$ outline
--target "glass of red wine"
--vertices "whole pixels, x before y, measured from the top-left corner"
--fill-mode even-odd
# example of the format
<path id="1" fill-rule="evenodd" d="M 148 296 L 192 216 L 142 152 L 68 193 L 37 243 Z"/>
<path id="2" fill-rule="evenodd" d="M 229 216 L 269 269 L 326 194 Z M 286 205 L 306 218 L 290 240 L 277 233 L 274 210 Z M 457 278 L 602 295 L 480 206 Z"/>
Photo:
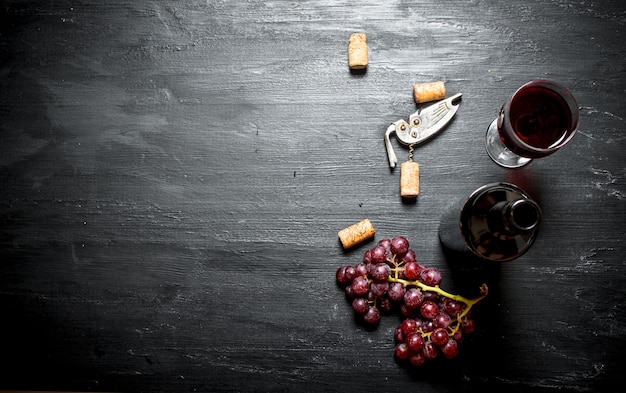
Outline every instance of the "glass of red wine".
<path id="1" fill-rule="evenodd" d="M 579 106 L 570 91 L 558 83 L 547 80 L 533 80 L 521 86 L 501 108 L 497 117 L 489 126 L 486 135 L 486 150 L 493 161 L 506 168 L 516 168 L 527 164 L 533 159 L 547 156 L 555 152 L 569 142 L 576 133 L 579 123 Z"/>

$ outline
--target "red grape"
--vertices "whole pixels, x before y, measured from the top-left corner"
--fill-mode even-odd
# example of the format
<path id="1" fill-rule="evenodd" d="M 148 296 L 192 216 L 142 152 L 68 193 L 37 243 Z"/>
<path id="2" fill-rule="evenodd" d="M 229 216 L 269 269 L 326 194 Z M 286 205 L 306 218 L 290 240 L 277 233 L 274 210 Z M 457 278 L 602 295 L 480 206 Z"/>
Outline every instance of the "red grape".
<path id="1" fill-rule="evenodd" d="M 399 310 L 401 315 L 406 318 L 411 318 L 415 316 L 415 310 L 408 307 L 406 304 L 402 303 L 401 305 L 400 303 Z"/>
<path id="2" fill-rule="evenodd" d="M 367 264 L 370 263 L 371 263 L 371 251 L 369 248 L 364 254 L 363 259 L 363 263 Z"/>
<path id="3" fill-rule="evenodd" d="M 442 328 L 437 328 L 431 333 L 430 338 L 430 340 L 435 344 L 439 346 L 443 346 L 448 340 L 448 334 L 446 330 Z"/>
<path id="4" fill-rule="evenodd" d="M 369 303 L 366 298 L 358 297 L 353 300 L 352 306 L 355 312 L 362 315 L 366 313 L 369 309 Z"/>
<path id="5" fill-rule="evenodd" d="M 464 334 L 472 334 L 475 329 L 475 323 L 473 319 L 469 319 L 470 318 L 467 319 L 461 323 L 461 327 Z"/>
<path id="6" fill-rule="evenodd" d="M 424 321 L 422 324 L 422 331 L 424 331 L 426 333 L 434 331 L 436 327 L 435 323 L 433 321 L 427 320 L 429 321 Z"/>
<path id="7" fill-rule="evenodd" d="M 389 286 L 388 282 L 384 281 L 385 282 L 372 282 L 370 286 L 370 293 L 376 298 L 383 297 L 387 293 Z"/>
<path id="8" fill-rule="evenodd" d="M 373 280 L 379 282 L 386 282 L 389 277 L 390 273 L 390 266 L 385 263 L 377 263 L 377 264 L 373 266 L 370 272 L 370 274 Z M 346 273 L 347 275 L 347 270 Z"/>
<path id="9" fill-rule="evenodd" d="M 446 329 L 452 323 L 452 319 L 451 318 L 447 313 L 443 312 L 439 312 L 439 314 L 435 317 L 434 322 L 437 327 Z"/>
<path id="10" fill-rule="evenodd" d="M 347 286 L 346 286 L 344 290 L 345 290 L 345 294 L 347 299 L 350 300 L 354 299 L 355 295 L 351 285 Z"/>
<path id="11" fill-rule="evenodd" d="M 390 249 L 391 245 L 391 240 L 389 239 L 381 239 L 378 243 L 379 246 L 381 246 L 386 249 Z"/>
<path id="12" fill-rule="evenodd" d="M 382 263 L 386 261 L 387 256 L 387 252 L 385 248 L 379 245 L 373 248 L 370 253 L 371 257 L 371 263 Z"/>
<path id="13" fill-rule="evenodd" d="M 455 317 L 462 312 L 465 307 L 464 304 L 455 300 L 448 300 L 450 301 L 446 302 L 446 308 L 445 306 L 446 311 L 451 317 Z"/>
<path id="14" fill-rule="evenodd" d="M 349 283 L 348 278 L 347 278 L 345 273 L 346 271 L 346 266 L 341 266 L 343 267 L 339 267 L 336 272 L 336 278 L 337 282 L 341 285 L 345 285 Z"/>
<path id="15" fill-rule="evenodd" d="M 414 353 L 409 356 L 409 362 L 413 365 L 418 367 L 424 364 L 426 359 L 423 353 L 421 352 L 416 352 L 418 353 Z"/>
<path id="16" fill-rule="evenodd" d="M 375 325 L 376 324 L 380 321 L 381 317 L 381 315 L 378 309 L 371 307 L 370 307 L 367 312 L 363 315 L 363 318 L 365 322 L 371 325 Z"/>
<path id="17" fill-rule="evenodd" d="M 427 320 L 432 320 L 438 315 L 439 311 L 437 306 L 434 302 L 430 301 L 424 301 L 420 308 L 420 312 L 424 318 L 429 319 Z"/>
<path id="18" fill-rule="evenodd" d="M 441 274 L 438 269 L 434 268 L 425 268 L 420 274 L 420 278 L 423 283 L 429 286 L 437 286 L 441 284 L 442 278 Z"/>
<path id="19" fill-rule="evenodd" d="M 415 352 L 420 351 L 422 348 L 424 344 L 424 340 L 420 333 L 415 332 L 417 333 L 412 333 L 407 336 L 405 342 L 408 347 L 410 351 Z"/>
<path id="20" fill-rule="evenodd" d="M 423 352 L 425 358 L 430 360 L 434 359 L 438 356 L 438 352 L 439 352 L 435 345 L 430 341 L 428 341 L 424 343 L 424 347 L 422 349 L 422 354 Z"/>
<path id="21" fill-rule="evenodd" d="M 395 254 L 400 257 L 404 256 L 408 251 L 409 249 L 409 244 L 408 240 L 404 237 L 400 236 L 396 237 L 395 237 L 391 240 L 390 249 L 393 254 Z"/>
<path id="22" fill-rule="evenodd" d="M 399 301 L 403 299 L 405 293 L 405 289 L 404 285 L 401 284 L 396 282 L 391 284 L 388 290 L 388 298 L 393 301 Z"/>
<path id="23" fill-rule="evenodd" d="M 405 336 L 405 337 L 412 333 L 415 333 L 417 330 L 417 324 L 415 320 L 413 319 L 408 318 L 404 320 L 403 320 L 400 326 L 402 331 Z"/>
<path id="24" fill-rule="evenodd" d="M 357 273 L 356 269 L 352 266 L 347 266 L 345 270 L 345 274 L 348 281 L 352 281 L 356 276 L 357 278 Z"/>
<path id="25" fill-rule="evenodd" d="M 352 282 L 351 287 L 355 295 L 360 296 L 367 294 L 369 291 L 369 283 L 366 277 L 364 276 L 357 276 Z"/>
<path id="26" fill-rule="evenodd" d="M 402 260 L 405 264 L 411 262 L 416 262 L 416 255 L 414 251 L 410 249 L 409 249 L 406 253 L 402 258 Z"/>
<path id="27" fill-rule="evenodd" d="M 411 288 L 407 290 L 403 298 L 405 305 L 410 308 L 414 309 L 418 307 L 422 304 L 424 297 L 420 289 L 415 288 Z"/>
<path id="28" fill-rule="evenodd" d="M 412 280 L 416 280 L 420 278 L 420 273 L 421 271 L 419 265 L 415 262 L 409 262 L 405 264 L 404 269 L 404 274 L 407 279 Z"/>
<path id="29" fill-rule="evenodd" d="M 402 360 L 407 360 L 409 357 L 410 352 L 409 351 L 407 345 L 404 343 L 400 343 L 395 346 L 395 348 L 394 352 L 397 359 Z"/>
<path id="30" fill-rule="evenodd" d="M 396 327 L 394 331 L 394 339 L 396 342 L 397 343 L 401 343 L 405 341 L 405 336 L 403 332 L 402 327 L 401 325 L 400 325 Z"/>
<path id="31" fill-rule="evenodd" d="M 441 349 L 441 351 L 445 357 L 449 359 L 453 358 L 457 356 L 459 352 L 457 341 L 453 339 L 449 339 Z"/>
<path id="32" fill-rule="evenodd" d="M 368 268 L 366 263 L 360 263 L 356 265 L 355 268 L 357 275 L 362 276 L 364 276 L 368 274 Z"/>

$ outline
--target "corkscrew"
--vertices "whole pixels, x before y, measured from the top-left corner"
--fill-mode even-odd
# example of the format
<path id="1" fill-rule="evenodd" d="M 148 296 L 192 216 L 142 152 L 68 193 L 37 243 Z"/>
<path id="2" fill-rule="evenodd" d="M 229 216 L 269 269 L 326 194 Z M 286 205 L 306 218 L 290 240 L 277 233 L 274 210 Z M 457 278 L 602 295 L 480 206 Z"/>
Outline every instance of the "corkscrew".
<path id="1" fill-rule="evenodd" d="M 400 193 L 403 198 L 414 198 L 418 196 L 419 192 L 419 164 L 413 161 L 414 150 L 415 146 L 433 137 L 444 129 L 447 124 L 457 112 L 459 105 L 455 103 L 460 99 L 463 94 L 459 93 L 429 106 L 418 110 L 409 116 L 409 122 L 402 119 L 391 124 L 386 131 L 384 139 L 390 167 L 394 169 L 397 163 L 397 158 L 391 144 L 390 136 L 394 133 L 399 142 L 409 147 L 409 153 L 407 162 L 401 164 Z"/>
<path id="2" fill-rule="evenodd" d="M 459 93 L 447 98 L 427 107 L 418 110 L 409 116 L 409 122 L 402 119 L 391 124 L 386 131 L 385 136 L 385 143 L 390 167 L 393 168 L 397 165 L 397 158 L 391 144 L 390 138 L 391 134 L 395 133 L 397 139 L 403 144 L 409 146 L 411 155 L 413 147 L 433 137 L 444 129 L 446 125 L 452 118 L 458 110 L 459 105 L 453 103 L 460 99 L 463 93 Z"/>

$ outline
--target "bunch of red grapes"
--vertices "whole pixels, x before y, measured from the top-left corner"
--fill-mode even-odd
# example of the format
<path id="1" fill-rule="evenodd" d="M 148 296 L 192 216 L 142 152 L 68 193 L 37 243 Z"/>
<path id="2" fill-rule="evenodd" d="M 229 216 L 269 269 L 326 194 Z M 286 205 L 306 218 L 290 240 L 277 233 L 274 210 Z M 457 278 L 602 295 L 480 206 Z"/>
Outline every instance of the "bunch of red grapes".
<path id="1" fill-rule="evenodd" d="M 404 236 L 380 240 L 377 245 L 365 252 L 362 262 L 354 266 L 341 266 L 336 273 L 337 282 L 344 288 L 347 299 L 351 301 L 354 312 L 368 325 L 377 326 L 383 314 L 398 310 L 404 319 L 394 332 L 396 359 L 418 366 L 438 357 L 440 353 L 447 358 L 455 358 L 459 352 L 459 345 L 475 328 L 474 320 L 470 316 L 470 308 L 487 295 L 487 287 L 484 283 L 480 288 L 481 294 L 478 298 L 470 299 L 448 293 L 440 288 L 442 277 L 439 269 L 423 266 L 417 262 L 415 252 L 409 248 L 409 241 Z"/>

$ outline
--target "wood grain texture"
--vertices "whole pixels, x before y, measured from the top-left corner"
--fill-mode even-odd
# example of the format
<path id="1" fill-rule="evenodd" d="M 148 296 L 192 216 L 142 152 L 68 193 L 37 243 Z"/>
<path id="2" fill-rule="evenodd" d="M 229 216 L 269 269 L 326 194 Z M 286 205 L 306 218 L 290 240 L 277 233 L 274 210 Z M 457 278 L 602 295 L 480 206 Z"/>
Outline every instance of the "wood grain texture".
<path id="1" fill-rule="evenodd" d="M 0 6 L 0 355 L 0 389 L 139 391 L 375 391 L 465 392 L 489 389 L 511 392 L 611 392 L 621 379 L 626 335 L 626 248 L 625 128 L 626 50 L 619 37 L 626 25 L 626 9 L 620 0 L 595 2 L 555 1 L 299 1 L 8 1 Z M 400 320 L 387 316 L 375 332 L 359 326 L 333 277 L 338 266 L 357 263 L 369 242 L 351 251 L 342 250 L 336 231 L 365 218 L 372 219 L 377 239 L 406 234 L 422 262 L 442 269 L 445 288 L 462 290 L 475 280 L 489 281 L 491 294 L 476 312 L 480 328 L 455 361 L 415 371 L 402 368 L 393 360 L 393 330 Z M 485 183 L 511 181 L 532 194 L 545 212 L 539 238 L 526 256 L 487 272 L 459 269 L 445 259 L 437 238 L 438 223 L 447 206 Z M 484 151 L 483 134 L 500 106 L 521 84 L 536 78 L 554 79 L 571 88 L 581 107 L 580 133 L 561 151 L 519 170 L 505 170 L 492 163 Z M 388 167 L 383 138 L 387 125 L 414 112 L 413 84 L 444 80 L 449 94 L 464 93 L 458 113 L 441 135 L 416 149 L 415 158 L 420 164 L 420 195 L 414 204 L 400 200 L 399 172 Z M 357 30 L 368 34 L 369 66 L 364 74 L 351 73 L 347 64 L 348 36 Z M 400 163 L 408 150 L 394 143 Z"/>

